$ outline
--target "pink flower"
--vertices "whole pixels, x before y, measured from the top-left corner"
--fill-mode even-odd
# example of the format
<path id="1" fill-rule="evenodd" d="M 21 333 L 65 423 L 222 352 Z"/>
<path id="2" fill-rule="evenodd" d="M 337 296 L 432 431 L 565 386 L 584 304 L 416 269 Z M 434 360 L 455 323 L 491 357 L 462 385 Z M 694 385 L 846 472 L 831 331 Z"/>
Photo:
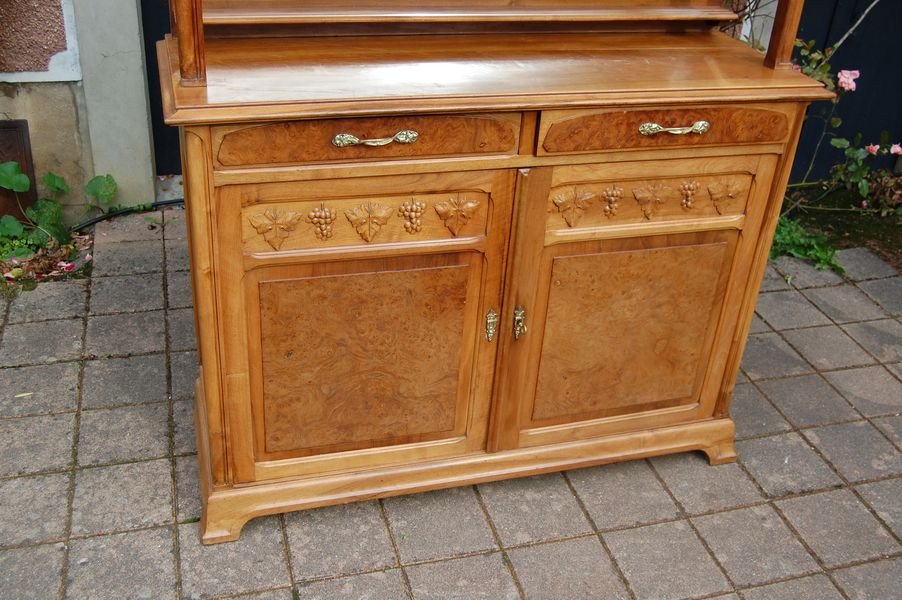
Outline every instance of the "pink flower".
<path id="1" fill-rule="evenodd" d="M 902 155 L 902 145 L 898 144 L 893 144 L 890 149 L 890 153 L 894 155 Z"/>
<path id="2" fill-rule="evenodd" d="M 838 84 L 843 90 L 850 91 L 856 91 L 856 85 L 855 80 L 860 76 L 860 72 L 857 70 L 842 70 L 838 72 Z"/>
<path id="3" fill-rule="evenodd" d="M 868 153 L 872 155 L 876 155 L 880 149 L 880 145 L 872 144 L 865 147 L 865 148 Z"/>
<path id="4" fill-rule="evenodd" d="M 792 67 L 793 70 L 798 73 L 802 73 L 802 67 L 799 65 L 793 64 Z"/>
<path id="5" fill-rule="evenodd" d="M 867 209 L 868 207 L 869 206 L 867 201 L 866 200 L 862 200 L 861 203 L 861 208 L 863 209 Z"/>

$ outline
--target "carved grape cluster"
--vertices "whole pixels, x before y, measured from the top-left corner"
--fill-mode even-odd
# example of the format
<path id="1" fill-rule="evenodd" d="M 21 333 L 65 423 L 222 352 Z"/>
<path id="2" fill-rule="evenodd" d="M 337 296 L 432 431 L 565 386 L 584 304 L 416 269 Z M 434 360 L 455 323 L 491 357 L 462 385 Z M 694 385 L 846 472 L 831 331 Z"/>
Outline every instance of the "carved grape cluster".
<path id="1" fill-rule="evenodd" d="M 336 216 L 333 210 L 321 204 L 320 206 L 312 210 L 306 218 L 307 222 L 314 225 L 314 232 L 317 238 L 321 240 L 327 240 L 331 238 L 333 234 L 333 226 Z"/>
<path id="2" fill-rule="evenodd" d="M 403 203 L 398 210 L 399 215 L 405 219 L 404 227 L 407 232 L 411 234 L 418 233 L 422 227 L 422 217 L 426 209 L 426 203 L 412 199 Z"/>
<path id="3" fill-rule="evenodd" d="M 698 192 L 700 185 L 697 181 L 688 181 L 683 183 L 678 187 L 682 198 L 681 205 L 684 209 L 691 209 L 694 205 L 694 195 Z"/>
<path id="4" fill-rule="evenodd" d="M 622 198 L 623 193 L 623 189 L 616 186 L 612 186 L 602 192 L 602 196 L 605 201 L 605 204 L 603 210 L 606 217 L 612 217 L 616 215 L 619 206 L 619 202 Z"/>

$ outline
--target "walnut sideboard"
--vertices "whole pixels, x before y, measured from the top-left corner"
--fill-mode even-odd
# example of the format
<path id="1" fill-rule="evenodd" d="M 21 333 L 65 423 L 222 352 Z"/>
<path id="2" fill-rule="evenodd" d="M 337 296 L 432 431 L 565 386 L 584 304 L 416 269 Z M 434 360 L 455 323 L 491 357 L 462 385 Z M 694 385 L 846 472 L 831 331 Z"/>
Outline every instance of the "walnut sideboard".
<path id="1" fill-rule="evenodd" d="M 699 449 L 715 464 L 735 459 L 728 406 L 807 102 L 831 95 L 786 65 L 802 3 L 783 1 L 767 58 L 717 30 L 734 15 L 717 0 L 614 2 L 408 2 L 318 2 L 181 0 L 172 3 L 174 33 L 158 45 L 166 121 L 181 128 L 199 362 L 196 419 L 203 507 L 203 542 L 235 540 L 247 519 L 267 514 Z"/>

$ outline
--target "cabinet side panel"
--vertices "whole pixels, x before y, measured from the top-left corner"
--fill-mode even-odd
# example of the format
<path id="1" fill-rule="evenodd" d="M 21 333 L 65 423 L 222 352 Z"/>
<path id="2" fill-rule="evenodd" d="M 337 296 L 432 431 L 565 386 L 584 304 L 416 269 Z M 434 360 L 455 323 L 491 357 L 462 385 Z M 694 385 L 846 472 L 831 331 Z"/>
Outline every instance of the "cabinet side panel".
<path id="1" fill-rule="evenodd" d="M 596 417 L 636 410 L 695 403 L 697 399 L 697 376 L 708 350 L 705 343 L 722 299 L 718 288 L 729 245 L 721 243 L 572 256 L 556 256 L 553 261 L 550 292 L 533 417 L 535 422 L 581 415 Z"/>
<path id="2" fill-rule="evenodd" d="M 266 453 L 290 452 L 295 456 L 432 439 L 452 436 L 467 411 L 466 398 L 457 398 L 471 270 L 468 265 L 450 265 L 434 268 L 370 272 L 259 282 L 260 299 L 265 443 Z"/>

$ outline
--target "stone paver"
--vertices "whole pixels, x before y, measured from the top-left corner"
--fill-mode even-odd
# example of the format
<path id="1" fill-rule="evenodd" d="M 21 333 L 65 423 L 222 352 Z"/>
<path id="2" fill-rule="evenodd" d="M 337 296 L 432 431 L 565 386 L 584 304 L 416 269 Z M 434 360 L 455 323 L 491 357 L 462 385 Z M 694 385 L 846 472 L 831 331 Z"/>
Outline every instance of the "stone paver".
<path id="1" fill-rule="evenodd" d="M 184 351 L 196 349 L 194 322 L 193 312 L 192 309 L 178 309 L 168 311 L 168 332 L 170 351 Z"/>
<path id="2" fill-rule="evenodd" d="M 603 535 L 614 557 L 639 600 L 667 600 L 708 595 L 729 590 L 731 586 L 707 552 L 698 537 L 686 521 L 673 522 L 608 533 Z"/>
<path id="3" fill-rule="evenodd" d="M 4 329 L 2 342 L 0 342 L 0 366 L 14 366 L 47 363 L 81 358 L 83 323 L 79 320 L 60 320 L 6 325 Z"/>
<path id="4" fill-rule="evenodd" d="M 823 325 L 831 323 L 819 310 L 800 293 L 795 291 L 786 291 L 761 294 L 757 302 L 756 311 L 765 321 L 775 329 L 780 330 L 799 327 Z"/>
<path id="5" fill-rule="evenodd" d="M 186 271 L 178 271 L 167 274 L 167 296 L 169 308 L 179 308 L 192 307 L 193 301 L 191 287 L 190 272 Z"/>
<path id="6" fill-rule="evenodd" d="M 85 469 L 77 473 L 73 503 L 72 526 L 73 534 L 92 534 L 153 526 L 172 522 L 172 500 L 170 466 L 168 460 L 154 461 Z"/>
<path id="7" fill-rule="evenodd" d="M 61 540 L 65 530 L 67 510 L 69 479 L 68 474 L 55 474 L 46 476 L 24 477 L 0 481 L 0 546 Z"/>
<path id="8" fill-rule="evenodd" d="M 182 522 L 199 519 L 201 515 L 201 504 L 199 482 L 199 470 L 196 456 L 184 456 L 176 458 L 175 472 L 176 478 L 177 510 L 177 521 Z"/>
<path id="9" fill-rule="evenodd" d="M 679 517 L 679 511 L 667 492 L 658 480 L 646 461 L 631 461 L 587 469 L 571 471 L 566 474 L 590 516 L 599 530 L 604 530 L 631 526 Z"/>
<path id="10" fill-rule="evenodd" d="M 402 562 L 406 563 L 454 556 L 472 552 L 498 549 L 473 488 L 464 487 L 386 499 L 384 506 Z"/>
<path id="11" fill-rule="evenodd" d="M 791 426 L 753 385 L 749 384 L 736 385 L 730 407 L 730 414 L 736 424 L 736 439 L 741 439 L 790 430 Z"/>
<path id="12" fill-rule="evenodd" d="M 868 250 L 864 248 L 854 248 L 837 251 L 835 259 L 845 271 L 845 276 L 853 281 L 859 281 L 878 278 L 890 277 L 896 274 L 892 267 Z"/>
<path id="13" fill-rule="evenodd" d="M 165 354 L 150 355 L 121 358 L 102 359 L 87 361 L 85 365 L 82 407 L 87 408 L 109 407 L 166 400 L 166 373 Z"/>
<path id="14" fill-rule="evenodd" d="M 203 546 L 200 541 L 199 527 L 196 523 L 180 525 L 178 534 L 183 598 L 193 600 L 202 598 L 254 591 L 288 585 L 290 581 L 287 566 L 284 560 L 282 537 L 277 516 L 251 520 L 242 530 L 240 538 L 234 542 Z"/>
<path id="15" fill-rule="evenodd" d="M 158 352 L 164 349 L 164 323 L 163 310 L 141 313 L 88 317 L 85 350 L 88 356 L 99 358 L 132 354 Z"/>
<path id="16" fill-rule="evenodd" d="M 159 272 L 163 271 L 163 247 L 156 241 L 137 241 L 111 244 L 105 244 L 99 245 L 95 248 L 93 277 L 99 277 Z"/>
<path id="17" fill-rule="evenodd" d="M 457 598 L 472 600 L 517 600 L 519 596 L 515 583 L 499 553 L 447 560 L 443 562 L 429 563 L 408 567 L 407 572 L 415 600 L 445 600 Z"/>
<path id="18" fill-rule="evenodd" d="M 888 315 L 868 297 L 854 286 L 846 285 L 842 286 L 812 289 L 804 291 L 807 298 L 837 323 L 845 323 L 862 320 L 871 320 L 884 318 Z"/>
<path id="19" fill-rule="evenodd" d="M 166 258 L 165 260 L 167 272 L 185 271 L 189 271 L 189 256 L 187 240 L 176 240 L 166 239 L 165 244 Z"/>
<path id="20" fill-rule="evenodd" d="M 896 416 L 874 419 L 873 422 L 882 432 L 898 446 L 902 446 L 902 415 L 898 415 Z"/>
<path id="21" fill-rule="evenodd" d="M 841 484 L 841 481 L 803 438 L 795 432 L 758 439 L 738 442 L 736 448 L 741 461 L 769 497 L 779 497 L 787 494 L 818 490 Z"/>
<path id="22" fill-rule="evenodd" d="M 898 536 L 902 537 L 902 478 L 896 478 L 869 484 L 861 485 L 857 489 L 868 505 L 873 508 L 888 527 Z"/>
<path id="23" fill-rule="evenodd" d="M 775 269 L 774 264 L 768 264 L 762 282 L 760 289 L 761 292 L 767 292 L 785 290 L 790 289 L 790 286 L 785 277 Z"/>
<path id="24" fill-rule="evenodd" d="M 509 556 L 526 597 L 532 600 L 552 600 L 586 598 L 625 599 L 629 597 L 612 564 L 597 537 L 593 536 L 566 541 L 554 542 L 511 550 Z"/>
<path id="25" fill-rule="evenodd" d="M 72 411 L 76 408 L 78 392 L 79 364 L 75 363 L 58 363 L 54 364 L 4 369 L 0 375 L 6 382 L 0 389 L 0 417 L 18 417 Z"/>
<path id="26" fill-rule="evenodd" d="M 758 386 L 795 427 L 804 427 L 828 424 L 860 418 L 858 414 L 841 395 L 832 388 L 821 375 L 805 375 L 803 376 L 759 382 Z"/>
<path id="27" fill-rule="evenodd" d="M 169 408 L 166 402 L 146 405 L 86 411 L 82 414 L 80 425 L 78 458 L 81 465 L 98 465 L 111 463 L 165 457 L 168 452 L 168 420 Z"/>
<path id="28" fill-rule="evenodd" d="M 144 598 L 160 600 L 177 598 L 175 587 L 175 572 L 172 531 L 167 527 L 112 535 L 73 540 L 69 549 L 68 592 L 71 598 L 97 598 L 99 589 L 107 598 Z"/>
<path id="29" fill-rule="evenodd" d="M 884 310 L 893 315 L 897 316 L 902 314 L 902 277 L 891 277 L 893 278 L 864 282 L 858 285 L 863 291 L 877 302 Z"/>
<path id="30" fill-rule="evenodd" d="M 789 279 L 789 284 L 798 289 L 835 285 L 843 283 L 843 278 L 831 270 L 819 270 L 804 261 L 793 257 L 781 256 L 772 262 L 777 270 Z"/>
<path id="31" fill-rule="evenodd" d="M 195 382 L 198 375 L 197 354 L 194 350 L 187 352 L 172 352 L 170 355 L 170 364 L 172 379 L 172 395 L 174 399 L 178 399 L 193 398 L 195 393 Z"/>
<path id="32" fill-rule="evenodd" d="M 848 481 L 857 482 L 902 473 L 902 454 L 891 445 L 873 426 L 866 422 L 855 422 L 805 430 L 804 434 L 824 455 Z"/>
<path id="33" fill-rule="evenodd" d="M 0 551 L 0 595 L 9 598 L 34 599 L 56 598 L 60 588 L 64 548 L 63 544 L 51 544 Z"/>
<path id="34" fill-rule="evenodd" d="M 173 449 L 175 454 L 187 454 L 196 453 L 196 438 L 194 424 L 194 404 L 192 400 L 175 401 L 172 408 L 173 418 Z"/>
<path id="35" fill-rule="evenodd" d="M 842 589 L 853 599 L 890 599 L 899 597 L 899 585 L 902 580 L 902 558 L 896 558 L 852 567 L 834 572 L 834 576 Z"/>
<path id="36" fill-rule="evenodd" d="M 71 413 L 58 415 L 30 417 L 5 420 L 0 420 L 0 477 L 65 469 L 71 464 L 71 458 L 75 416 Z"/>
<path id="37" fill-rule="evenodd" d="M 730 464 L 711 466 L 700 453 L 671 455 L 652 459 L 652 464 L 670 489 L 677 500 L 690 514 L 694 514 L 751 504 L 763 499 L 753 483 L 737 464 Z"/>
<path id="38" fill-rule="evenodd" d="M 140 275 L 98 278 L 93 282 L 91 290 L 90 311 L 92 315 L 136 312 L 154 310 L 160 310 L 164 308 L 163 295 L 163 278 L 162 273 L 147 273 Z"/>
<path id="39" fill-rule="evenodd" d="M 361 600 L 387 600 L 408 598 L 407 597 L 400 569 L 387 570 L 389 571 L 378 572 L 330 580 L 305 583 L 298 584 L 299 596 L 305 600 L 332 600 L 343 598 Z M 286 591 L 284 596 L 272 595 L 272 600 L 279 598 L 291 600 L 292 596 L 291 591 Z"/>
<path id="40" fill-rule="evenodd" d="M 346 575 L 388 568 L 397 565 L 388 533 L 378 502 L 366 502 L 341 505 L 292 513 L 285 516 L 285 524 L 292 556 L 292 562 L 295 578 L 300 581 L 339 575 Z"/>
<path id="41" fill-rule="evenodd" d="M 826 378 L 863 414 L 867 416 L 879 416 L 902 413 L 902 382 L 896 379 L 886 370 L 880 367 L 865 368 L 848 370 L 825 374 Z"/>
<path id="42" fill-rule="evenodd" d="M 750 589 L 743 592 L 745 600 L 840 600 L 844 598 L 836 588 L 825 575 L 816 575 Z"/>
<path id="43" fill-rule="evenodd" d="M 162 221 L 163 216 L 161 212 L 149 213 L 144 213 L 127 215 L 100 222 L 95 227 L 95 245 L 103 247 L 116 242 L 149 241 L 161 240 L 163 232 Z"/>
<path id="44" fill-rule="evenodd" d="M 509 546 L 576 535 L 593 531 L 561 474 L 551 474 L 480 485 L 479 489 L 490 517 L 494 523 L 502 544 Z"/>
<path id="45" fill-rule="evenodd" d="M 759 506 L 750 508 L 716 514 L 693 519 L 694 524 L 732 580 L 739 586 L 755 585 L 782 578 L 817 572 L 819 568 L 816 562 L 784 524 L 771 506 Z"/>
<path id="46" fill-rule="evenodd" d="M 780 501 L 776 504 L 808 545 L 827 566 L 836 566 L 865 559 L 876 558 L 902 549 L 889 533 L 867 510 L 850 491 L 844 489 Z"/>
<path id="47" fill-rule="evenodd" d="M 753 380 L 811 373 L 812 369 L 797 352 L 793 349 L 776 333 L 749 335 L 742 362 L 742 370 Z"/>
<path id="48" fill-rule="evenodd" d="M 810 363 L 818 370 L 830 370 L 872 364 L 876 361 L 852 339 L 836 326 L 822 326 L 784 332 L 785 339 Z"/>
<path id="49" fill-rule="evenodd" d="M 902 360 L 902 324 L 895 320 L 889 319 L 885 320 L 849 324 L 844 327 L 845 331 L 863 347 L 882 362 L 890 363 Z"/>
<path id="50" fill-rule="evenodd" d="M 24 322 L 75 318 L 84 314 L 86 297 L 87 280 L 68 280 L 42 283 L 32 290 L 20 292 L 12 301 L 9 308 L 8 323 L 19 323 Z"/>

